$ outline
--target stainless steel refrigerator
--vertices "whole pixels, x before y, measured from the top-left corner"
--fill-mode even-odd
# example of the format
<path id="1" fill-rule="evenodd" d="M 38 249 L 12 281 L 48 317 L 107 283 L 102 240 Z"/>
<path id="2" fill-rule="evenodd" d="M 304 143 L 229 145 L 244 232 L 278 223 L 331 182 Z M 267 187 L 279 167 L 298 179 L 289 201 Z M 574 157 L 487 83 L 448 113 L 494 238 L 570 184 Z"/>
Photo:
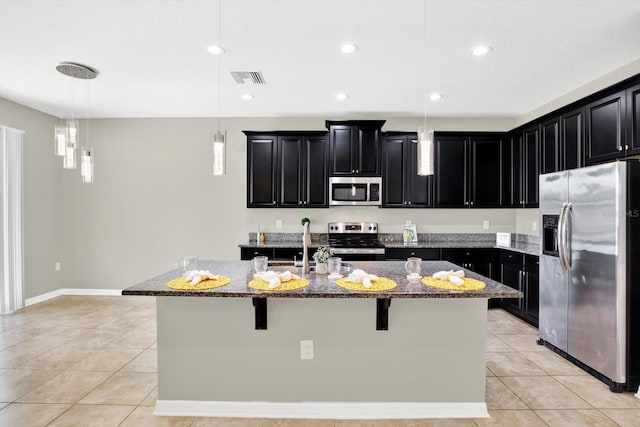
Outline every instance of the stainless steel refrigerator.
<path id="1" fill-rule="evenodd" d="M 539 334 L 541 343 L 546 345 L 607 383 L 612 391 L 636 390 L 640 382 L 639 322 L 640 312 L 640 255 L 638 248 L 640 241 L 640 164 L 638 160 L 630 160 L 541 175 L 540 180 L 540 218 L 541 230 Z"/>

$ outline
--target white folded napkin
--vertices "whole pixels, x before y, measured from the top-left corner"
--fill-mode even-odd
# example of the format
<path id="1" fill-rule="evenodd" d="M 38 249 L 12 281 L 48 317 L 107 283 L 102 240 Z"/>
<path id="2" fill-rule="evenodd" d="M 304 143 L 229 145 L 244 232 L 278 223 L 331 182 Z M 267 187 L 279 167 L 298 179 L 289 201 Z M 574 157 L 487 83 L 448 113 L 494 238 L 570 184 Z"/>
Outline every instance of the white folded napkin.
<path id="1" fill-rule="evenodd" d="M 464 280 L 465 274 L 463 270 L 459 270 L 454 272 L 452 269 L 448 271 L 439 271 L 433 274 L 432 278 L 443 280 L 447 280 L 453 284 L 459 286 L 463 284 Z"/>
<path id="2" fill-rule="evenodd" d="M 190 282 L 190 285 L 194 286 L 203 281 L 209 279 L 215 280 L 219 279 L 220 275 L 213 275 L 210 271 L 206 270 L 192 270 L 185 272 L 184 277 L 186 281 Z"/>
<path id="3" fill-rule="evenodd" d="M 370 288 L 372 284 L 371 283 L 372 280 L 377 280 L 380 278 L 373 274 L 369 274 L 364 271 L 359 269 L 354 269 L 351 273 L 347 278 L 348 281 L 354 283 L 362 283 L 365 288 Z"/>
<path id="4" fill-rule="evenodd" d="M 256 276 L 260 277 L 259 278 L 269 283 L 268 287 L 271 289 L 275 288 L 281 285 L 282 282 L 286 282 L 293 279 L 297 279 L 300 277 L 294 274 L 289 271 L 285 271 L 281 273 L 277 273 L 273 271 L 267 271 Z"/>

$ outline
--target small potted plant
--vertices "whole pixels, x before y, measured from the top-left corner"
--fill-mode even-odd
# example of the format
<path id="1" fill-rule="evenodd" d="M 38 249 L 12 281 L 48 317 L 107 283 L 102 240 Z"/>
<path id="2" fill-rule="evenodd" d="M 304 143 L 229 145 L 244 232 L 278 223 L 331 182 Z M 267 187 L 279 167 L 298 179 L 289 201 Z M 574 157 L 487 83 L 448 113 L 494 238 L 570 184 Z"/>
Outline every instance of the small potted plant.
<path id="1" fill-rule="evenodd" d="M 331 256 L 331 249 L 326 246 L 320 246 L 313 255 L 313 257 L 316 263 L 315 270 L 317 274 L 327 274 L 328 270 L 327 262 Z"/>

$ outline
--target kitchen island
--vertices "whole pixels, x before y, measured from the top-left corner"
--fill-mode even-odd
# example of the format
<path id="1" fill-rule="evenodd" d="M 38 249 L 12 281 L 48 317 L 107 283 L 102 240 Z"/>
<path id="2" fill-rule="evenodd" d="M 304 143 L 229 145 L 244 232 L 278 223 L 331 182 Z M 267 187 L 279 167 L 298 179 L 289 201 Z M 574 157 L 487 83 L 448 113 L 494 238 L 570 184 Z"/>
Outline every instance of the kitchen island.
<path id="1" fill-rule="evenodd" d="M 407 281 L 403 262 L 354 262 L 355 267 L 396 281 L 397 288 L 381 292 L 353 292 L 338 287 L 324 275 L 306 274 L 309 286 L 296 292 L 258 291 L 246 286 L 254 277 L 249 261 L 200 261 L 198 267 L 231 278 L 231 283 L 221 288 L 198 291 L 181 291 L 166 287 L 167 282 L 180 276 L 181 270 L 174 270 L 124 290 L 122 295 L 152 295 L 157 297 L 158 359 L 158 398 L 155 414 L 167 415 L 303 418 L 417 418 L 488 417 L 484 400 L 487 298 L 519 298 L 523 294 L 465 269 L 467 276 L 484 281 L 487 287 L 479 291 L 448 291 L 427 287 L 419 281 Z M 424 261 L 423 275 L 459 268 L 448 262 Z M 301 359 L 301 341 L 305 341 L 305 356 L 313 359 Z M 313 341 L 311 355 L 308 341 Z"/>

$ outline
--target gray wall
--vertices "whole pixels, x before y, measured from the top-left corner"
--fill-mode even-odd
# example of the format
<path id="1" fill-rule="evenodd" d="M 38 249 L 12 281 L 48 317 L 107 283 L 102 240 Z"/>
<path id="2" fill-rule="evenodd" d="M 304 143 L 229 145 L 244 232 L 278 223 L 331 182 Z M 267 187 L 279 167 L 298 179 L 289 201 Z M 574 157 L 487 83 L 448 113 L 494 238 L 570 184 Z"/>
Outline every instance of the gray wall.
<path id="1" fill-rule="evenodd" d="M 62 191 L 61 181 L 63 173 L 61 159 L 53 154 L 53 130 L 56 120 L 51 116 L 0 98 L 0 124 L 25 131 L 23 156 L 24 162 L 24 241 L 25 263 L 25 296 L 28 298 L 61 288 L 68 287 L 73 257 L 70 248 L 70 237 L 75 231 L 68 222 L 62 222 L 62 215 L 73 210 L 72 206 L 75 202 L 68 198 L 69 194 Z M 61 261 L 63 269 L 59 272 L 54 272 L 55 261 Z"/>

